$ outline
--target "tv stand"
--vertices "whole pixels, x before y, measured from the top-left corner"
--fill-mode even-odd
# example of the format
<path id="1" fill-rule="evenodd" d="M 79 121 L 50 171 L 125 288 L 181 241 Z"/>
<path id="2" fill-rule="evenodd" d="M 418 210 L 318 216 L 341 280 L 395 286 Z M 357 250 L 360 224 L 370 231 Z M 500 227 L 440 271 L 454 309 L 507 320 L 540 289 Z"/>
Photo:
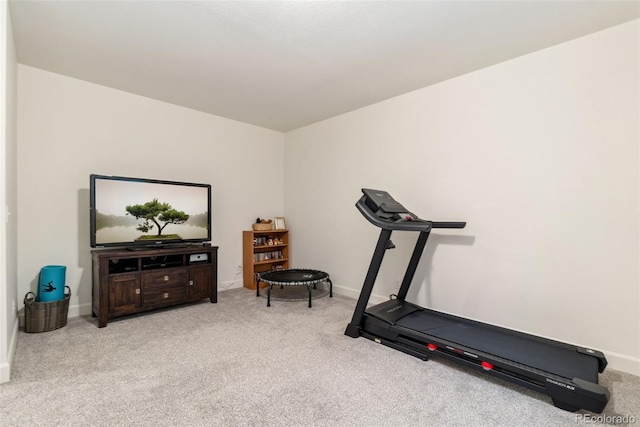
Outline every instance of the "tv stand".
<path id="1" fill-rule="evenodd" d="M 97 318 L 99 327 L 105 327 L 110 319 L 163 307 L 173 306 L 209 298 L 211 303 L 217 303 L 217 246 L 186 246 L 181 247 L 164 247 L 160 249 L 141 247 L 111 250 L 92 250 L 93 277 L 92 298 L 92 313 Z"/>

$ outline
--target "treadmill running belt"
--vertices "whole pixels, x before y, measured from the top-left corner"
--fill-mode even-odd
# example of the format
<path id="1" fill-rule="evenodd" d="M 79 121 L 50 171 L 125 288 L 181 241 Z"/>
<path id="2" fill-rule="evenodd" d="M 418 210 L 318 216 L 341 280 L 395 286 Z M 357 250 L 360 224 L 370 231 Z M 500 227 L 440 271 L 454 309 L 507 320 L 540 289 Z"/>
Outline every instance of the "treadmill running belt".
<path id="1" fill-rule="evenodd" d="M 412 330 L 431 335 L 485 353 L 493 355 L 569 379 L 578 378 L 598 384 L 598 368 L 597 359 L 577 352 L 574 347 L 566 344 L 545 342 L 536 337 L 526 338 L 513 331 L 495 326 L 478 323 L 461 319 L 455 320 L 441 314 L 424 309 L 407 315 L 397 321 L 396 324 Z"/>

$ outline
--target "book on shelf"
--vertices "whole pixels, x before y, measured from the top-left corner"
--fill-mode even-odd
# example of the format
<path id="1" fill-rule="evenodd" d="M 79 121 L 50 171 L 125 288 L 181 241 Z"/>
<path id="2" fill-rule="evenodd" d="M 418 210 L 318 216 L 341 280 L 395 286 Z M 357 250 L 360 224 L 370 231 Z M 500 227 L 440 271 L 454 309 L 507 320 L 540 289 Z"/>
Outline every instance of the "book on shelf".
<path id="1" fill-rule="evenodd" d="M 278 259 L 282 259 L 284 258 L 283 253 L 283 251 L 279 250 L 278 251 L 274 251 L 260 252 L 253 254 L 254 263 L 255 262 L 269 261 L 271 260 Z"/>

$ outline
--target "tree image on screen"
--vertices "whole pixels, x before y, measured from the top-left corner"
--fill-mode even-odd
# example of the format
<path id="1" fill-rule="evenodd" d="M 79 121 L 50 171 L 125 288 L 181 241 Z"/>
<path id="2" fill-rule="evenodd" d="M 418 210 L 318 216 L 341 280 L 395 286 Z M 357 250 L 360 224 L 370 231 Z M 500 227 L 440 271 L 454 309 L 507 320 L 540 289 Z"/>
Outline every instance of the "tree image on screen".
<path id="1" fill-rule="evenodd" d="M 149 233 L 155 226 L 157 229 L 157 234 L 154 236 L 141 236 L 141 239 L 150 238 L 172 238 L 179 239 L 180 235 L 162 235 L 162 231 L 167 225 L 172 224 L 178 225 L 183 224 L 189 219 L 189 215 L 185 212 L 176 210 L 168 203 L 161 203 L 156 199 L 143 204 L 131 205 L 127 205 L 125 209 L 127 214 L 133 216 L 137 219 L 141 219 L 145 220 L 135 228 L 144 233 Z"/>

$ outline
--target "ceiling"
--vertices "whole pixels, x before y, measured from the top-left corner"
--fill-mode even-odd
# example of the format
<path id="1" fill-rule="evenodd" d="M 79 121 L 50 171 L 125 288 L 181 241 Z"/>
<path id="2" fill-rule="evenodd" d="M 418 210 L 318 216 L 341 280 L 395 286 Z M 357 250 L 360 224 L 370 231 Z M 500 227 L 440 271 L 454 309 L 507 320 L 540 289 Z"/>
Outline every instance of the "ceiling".
<path id="1" fill-rule="evenodd" d="M 128 92 L 278 131 L 288 131 L 498 63 L 638 18 L 640 14 L 640 3 L 633 1 L 259 1 L 41 1 L 9 0 L 18 63 L 31 66 Z"/>

